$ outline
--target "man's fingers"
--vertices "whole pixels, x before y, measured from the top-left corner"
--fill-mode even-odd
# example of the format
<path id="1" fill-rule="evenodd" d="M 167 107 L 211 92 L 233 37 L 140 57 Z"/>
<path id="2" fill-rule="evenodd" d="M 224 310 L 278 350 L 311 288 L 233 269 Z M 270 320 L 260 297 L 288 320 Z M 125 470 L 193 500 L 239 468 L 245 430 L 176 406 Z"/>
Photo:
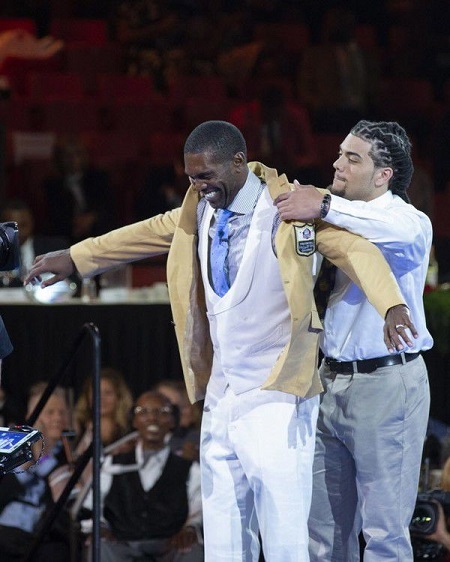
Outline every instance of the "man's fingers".
<path id="1" fill-rule="evenodd" d="M 410 322 L 409 327 L 409 329 L 413 337 L 416 338 L 418 337 L 418 332 L 415 326 L 412 322 Z"/>
<path id="2" fill-rule="evenodd" d="M 277 197 L 274 201 L 274 205 L 277 205 L 283 201 L 287 200 L 289 198 L 290 192 L 285 192 L 281 194 L 277 196 Z"/>
<path id="3" fill-rule="evenodd" d="M 294 185 L 298 190 L 305 189 L 310 189 L 316 187 L 310 184 L 306 185 L 305 184 L 301 184 L 297 181 L 299 180 L 294 180 Z"/>

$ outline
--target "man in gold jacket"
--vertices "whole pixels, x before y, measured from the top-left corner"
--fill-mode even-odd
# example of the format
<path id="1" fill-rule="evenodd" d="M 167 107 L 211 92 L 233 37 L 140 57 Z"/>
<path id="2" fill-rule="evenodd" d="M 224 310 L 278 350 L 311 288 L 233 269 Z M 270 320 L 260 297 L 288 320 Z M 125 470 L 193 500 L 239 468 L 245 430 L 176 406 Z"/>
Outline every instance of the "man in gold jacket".
<path id="1" fill-rule="evenodd" d="M 210 121 L 197 126 L 184 143 L 185 171 L 191 183 L 181 208 L 79 243 L 66 250 L 38 257 L 24 282 L 37 281 L 45 271 L 55 275 L 41 284 L 46 287 L 77 271 L 83 276 L 93 276 L 118 265 L 169 252 L 167 270 L 169 293 L 187 389 L 192 402 L 205 398 L 201 444 L 202 488 L 205 534 L 205 554 L 207 562 L 258 562 L 260 531 L 266 562 L 309 561 L 307 523 L 310 504 L 315 425 L 321 388 L 317 372 L 318 335 L 322 328 L 313 297 L 317 250 L 343 270 L 364 292 L 388 325 L 405 324 L 416 332 L 394 278 L 379 250 L 365 239 L 322 222 L 281 222 L 272 200 L 292 187 L 285 175 L 256 162 L 247 164 L 245 141 L 237 127 L 223 121 Z M 227 260 L 223 266 L 229 286 L 223 293 L 218 290 L 211 250 L 219 233 L 218 221 L 223 208 L 231 213 L 226 234 L 219 243 L 227 242 Z"/>

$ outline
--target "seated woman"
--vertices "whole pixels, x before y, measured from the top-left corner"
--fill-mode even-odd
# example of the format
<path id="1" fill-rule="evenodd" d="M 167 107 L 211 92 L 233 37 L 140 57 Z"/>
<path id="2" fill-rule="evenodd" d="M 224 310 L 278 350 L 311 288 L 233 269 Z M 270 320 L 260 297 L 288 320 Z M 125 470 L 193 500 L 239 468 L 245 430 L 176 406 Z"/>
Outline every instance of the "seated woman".
<path id="1" fill-rule="evenodd" d="M 122 374 L 118 371 L 109 367 L 103 367 L 100 372 L 100 419 L 101 441 L 103 446 L 107 446 L 129 433 L 131 430 L 129 417 L 133 401 L 131 392 Z M 81 393 L 75 406 L 75 423 L 77 434 L 80 438 L 77 447 L 77 453 L 81 454 L 89 445 L 92 439 L 92 381 L 89 377 L 85 382 Z"/>

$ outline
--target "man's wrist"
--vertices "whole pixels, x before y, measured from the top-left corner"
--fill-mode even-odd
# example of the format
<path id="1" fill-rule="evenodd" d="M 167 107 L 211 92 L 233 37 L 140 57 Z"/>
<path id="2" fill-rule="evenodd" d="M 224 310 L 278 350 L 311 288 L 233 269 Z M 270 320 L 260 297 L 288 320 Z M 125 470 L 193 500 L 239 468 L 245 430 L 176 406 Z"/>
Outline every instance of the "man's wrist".
<path id="1" fill-rule="evenodd" d="M 320 210 L 319 215 L 321 219 L 324 219 L 327 215 L 330 209 L 331 200 L 331 196 L 328 192 L 327 194 L 325 194 L 320 205 Z"/>

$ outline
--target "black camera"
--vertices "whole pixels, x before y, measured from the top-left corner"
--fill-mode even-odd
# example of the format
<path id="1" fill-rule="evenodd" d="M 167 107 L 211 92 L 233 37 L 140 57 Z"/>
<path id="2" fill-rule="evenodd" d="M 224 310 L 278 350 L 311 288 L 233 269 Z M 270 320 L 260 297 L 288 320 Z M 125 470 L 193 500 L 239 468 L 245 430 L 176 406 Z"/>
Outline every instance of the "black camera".
<path id="1" fill-rule="evenodd" d="M 417 499 L 410 526 L 414 556 L 415 561 L 433 560 L 438 561 L 443 560 L 445 550 L 443 546 L 436 542 L 427 540 L 427 536 L 435 532 L 439 518 L 439 511 L 438 504 L 441 505 L 446 516 L 450 516 L 450 492 L 445 492 L 439 489 L 427 492 L 419 493 Z"/>
<path id="2" fill-rule="evenodd" d="M 410 526 L 410 532 L 419 535 L 426 536 L 435 532 L 439 516 L 438 506 L 436 502 L 441 505 L 446 515 L 450 515 L 450 492 L 445 492 L 439 489 L 427 492 L 419 493 L 417 499 L 416 504 Z"/>
<path id="3" fill-rule="evenodd" d="M 28 426 L 19 426 L 11 428 L 0 427 L 0 475 L 4 475 L 27 462 L 35 460 L 31 446 L 34 443 L 42 439 L 42 435 L 40 431 Z"/>
<path id="4" fill-rule="evenodd" d="M 0 224 L 0 271 L 11 271 L 20 267 L 20 250 L 18 230 L 18 226 L 16 222 L 5 222 Z"/>

